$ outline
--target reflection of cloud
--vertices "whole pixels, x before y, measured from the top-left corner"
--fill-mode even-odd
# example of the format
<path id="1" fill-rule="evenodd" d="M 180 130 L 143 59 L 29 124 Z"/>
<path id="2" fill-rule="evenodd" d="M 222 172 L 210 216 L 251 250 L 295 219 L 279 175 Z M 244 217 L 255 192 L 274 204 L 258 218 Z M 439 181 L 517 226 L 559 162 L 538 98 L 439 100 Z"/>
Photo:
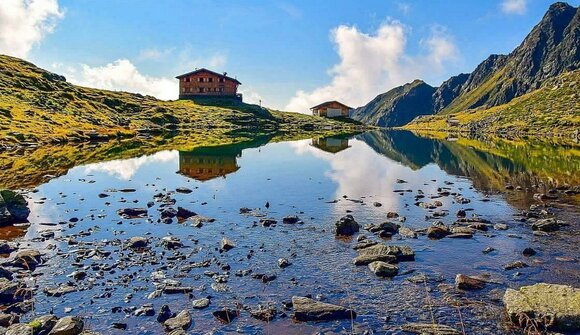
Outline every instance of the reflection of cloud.
<path id="1" fill-rule="evenodd" d="M 132 178 L 139 169 L 144 165 L 155 163 L 174 161 L 178 160 L 178 151 L 162 151 L 152 155 L 129 159 L 116 160 L 91 164 L 84 167 L 84 173 L 89 174 L 92 172 L 103 172 L 122 180 L 128 180 Z"/>
<path id="2" fill-rule="evenodd" d="M 377 154 L 363 142 L 356 140 L 348 140 L 353 150 L 345 150 L 336 154 L 327 153 L 310 145 L 310 140 L 289 143 L 297 154 L 309 154 L 329 162 L 331 169 L 327 172 L 327 176 L 338 184 L 335 196 L 338 198 L 345 194 L 352 198 L 356 198 L 372 196 L 378 201 L 380 200 L 389 210 L 397 210 L 400 206 L 399 196 L 393 192 L 396 179 L 414 172 L 409 169 L 397 163 Z"/>

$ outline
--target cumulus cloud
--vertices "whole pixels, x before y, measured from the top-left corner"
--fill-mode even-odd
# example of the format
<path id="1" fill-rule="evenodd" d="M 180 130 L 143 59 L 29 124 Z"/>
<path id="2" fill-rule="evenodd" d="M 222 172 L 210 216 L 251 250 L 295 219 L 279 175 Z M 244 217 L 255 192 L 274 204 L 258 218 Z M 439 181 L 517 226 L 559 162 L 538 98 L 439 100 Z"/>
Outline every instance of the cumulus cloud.
<path id="1" fill-rule="evenodd" d="M 85 64 L 81 65 L 80 71 L 73 73 L 68 72 L 67 76 L 71 82 L 83 86 L 112 90 L 118 90 L 155 96 L 156 98 L 167 100 L 178 98 L 178 81 L 172 78 L 154 77 L 143 75 L 132 62 L 126 59 L 120 59 L 103 66 L 92 67 Z"/>
<path id="2" fill-rule="evenodd" d="M 64 13 L 59 7 L 58 0 L 0 0 L 0 53 L 6 54 L 18 57 L 26 57 L 30 50 L 43 39 L 42 38 L 53 31 L 57 21 L 63 17 Z"/>
<path id="3" fill-rule="evenodd" d="M 156 61 L 164 59 L 168 56 L 172 54 L 174 49 L 170 48 L 166 49 L 150 48 L 149 49 L 145 49 L 140 51 L 138 58 L 138 60 L 143 61 L 153 60 Z"/>
<path id="4" fill-rule="evenodd" d="M 516 14 L 521 15 L 525 13 L 527 9 L 527 0 L 504 0 L 501 4 L 501 11 L 507 14 Z"/>
<path id="5" fill-rule="evenodd" d="M 332 31 L 331 35 L 341 61 L 330 69 L 331 82 L 327 85 L 315 89 L 309 92 L 300 89 L 286 106 L 286 110 L 298 112 L 308 113 L 309 107 L 327 100 L 340 100 L 354 107 L 363 105 L 380 93 L 384 92 L 394 87 L 424 76 L 424 74 L 433 74 L 434 70 L 441 70 L 446 63 L 458 58 L 459 53 L 450 35 L 441 28 L 432 29 L 430 36 L 422 41 L 425 53 L 413 56 L 406 54 L 407 37 L 409 29 L 398 21 L 388 21 L 381 25 L 374 34 L 364 33 L 354 26 L 340 26 Z"/>

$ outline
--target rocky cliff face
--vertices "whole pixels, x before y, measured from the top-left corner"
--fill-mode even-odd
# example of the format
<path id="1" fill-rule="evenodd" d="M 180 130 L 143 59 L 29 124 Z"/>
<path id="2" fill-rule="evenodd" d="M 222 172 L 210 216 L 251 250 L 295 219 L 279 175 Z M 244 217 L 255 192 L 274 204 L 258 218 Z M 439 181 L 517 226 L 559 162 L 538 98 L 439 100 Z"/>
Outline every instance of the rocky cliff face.
<path id="1" fill-rule="evenodd" d="M 478 66 L 469 76 L 464 84 L 458 89 L 459 95 L 443 108 L 442 113 L 452 113 L 485 105 L 489 107 L 507 103 L 514 98 L 538 89 L 545 80 L 580 67 L 580 50 L 578 46 L 580 42 L 580 9 L 564 3 L 559 2 L 552 5 L 542 19 L 533 29 L 519 46 L 510 55 L 492 55 Z"/>
<path id="2" fill-rule="evenodd" d="M 364 123 L 376 125 L 384 127 L 394 127 L 404 125 L 420 115 L 424 115 L 433 114 L 433 109 L 432 96 L 435 91 L 433 87 L 420 80 L 416 80 L 410 83 L 395 88 L 385 93 L 379 95 L 366 105 L 355 110 L 351 117 Z"/>

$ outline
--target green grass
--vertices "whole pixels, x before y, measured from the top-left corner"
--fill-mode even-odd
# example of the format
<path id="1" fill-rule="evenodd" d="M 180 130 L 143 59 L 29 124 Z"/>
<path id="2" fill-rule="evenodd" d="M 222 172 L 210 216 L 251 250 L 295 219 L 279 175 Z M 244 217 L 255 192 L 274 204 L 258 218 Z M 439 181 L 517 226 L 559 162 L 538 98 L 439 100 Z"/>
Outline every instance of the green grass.
<path id="1" fill-rule="evenodd" d="M 440 114 L 418 118 L 402 128 L 417 131 L 468 132 L 472 130 L 478 133 L 491 133 L 522 137 L 538 137 L 559 138 L 565 140 L 572 140 L 577 138 L 580 127 L 580 88 L 580 69 L 560 75 L 547 81 L 540 89 L 514 99 L 506 104 L 490 108 L 481 108 L 445 114 Z M 448 125 L 448 118 L 458 121 L 459 125 Z"/>
<path id="2" fill-rule="evenodd" d="M 162 101 L 150 96 L 89 88 L 72 85 L 53 73 L 48 72 L 18 58 L 0 55 L 0 143 L 28 142 L 41 143 L 55 143 L 84 141 L 96 135 L 109 138 L 123 138 L 135 136 L 140 129 L 166 130 L 170 129 L 179 131 L 210 130 L 221 133 L 239 129 L 251 129 L 258 132 L 287 131 L 295 129 L 321 129 L 325 128 L 342 129 L 352 128 L 351 124 L 329 119 L 291 113 L 283 113 L 240 102 L 206 101 L 201 104 L 188 100 Z"/>

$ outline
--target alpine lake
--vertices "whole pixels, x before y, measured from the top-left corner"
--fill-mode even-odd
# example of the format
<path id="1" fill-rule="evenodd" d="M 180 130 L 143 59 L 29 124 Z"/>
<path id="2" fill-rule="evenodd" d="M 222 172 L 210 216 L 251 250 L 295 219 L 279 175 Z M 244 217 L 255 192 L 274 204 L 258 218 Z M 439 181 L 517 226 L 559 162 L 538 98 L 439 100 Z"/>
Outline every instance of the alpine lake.
<path id="1" fill-rule="evenodd" d="M 14 271 L 33 290 L 20 322 L 50 313 L 84 317 L 85 328 L 104 334 L 156 334 L 165 332 L 157 316 L 188 310 L 193 321 L 187 334 L 412 334 L 412 326 L 439 324 L 455 329 L 458 334 L 519 334 L 508 320 L 502 300 L 504 290 L 541 282 L 578 286 L 580 282 L 580 146 L 518 140 L 421 137 L 407 131 L 376 131 L 299 139 L 269 136 L 232 138 L 229 143 L 186 148 L 187 139 L 176 141 L 170 137 L 145 148 L 134 142 L 79 144 L 75 146 L 33 147 L 4 152 L 0 157 L 0 187 L 23 191 L 31 211 L 26 224 L 0 227 L 0 238 L 20 249 L 33 249 L 41 252 L 43 258 L 35 268 Z M 396 261 L 397 273 L 379 277 L 367 266 L 353 263 L 365 245 L 406 246 L 407 256 Z M 352 309 L 357 315 L 340 320 L 296 321 L 291 301 L 295 295 Z M 454 282 L 457 274 L 479 276 L 486 284 L 478 290 L 459 290 Z M 350 236 L 336 235 L 336 222 L 356 221 L 361 229 Z M 555 218 L 559 227 L 549 232 L 532 229 L 534 221 Z M 444 230 L 443 235 L 428 229 L 434 225 Z"/>

